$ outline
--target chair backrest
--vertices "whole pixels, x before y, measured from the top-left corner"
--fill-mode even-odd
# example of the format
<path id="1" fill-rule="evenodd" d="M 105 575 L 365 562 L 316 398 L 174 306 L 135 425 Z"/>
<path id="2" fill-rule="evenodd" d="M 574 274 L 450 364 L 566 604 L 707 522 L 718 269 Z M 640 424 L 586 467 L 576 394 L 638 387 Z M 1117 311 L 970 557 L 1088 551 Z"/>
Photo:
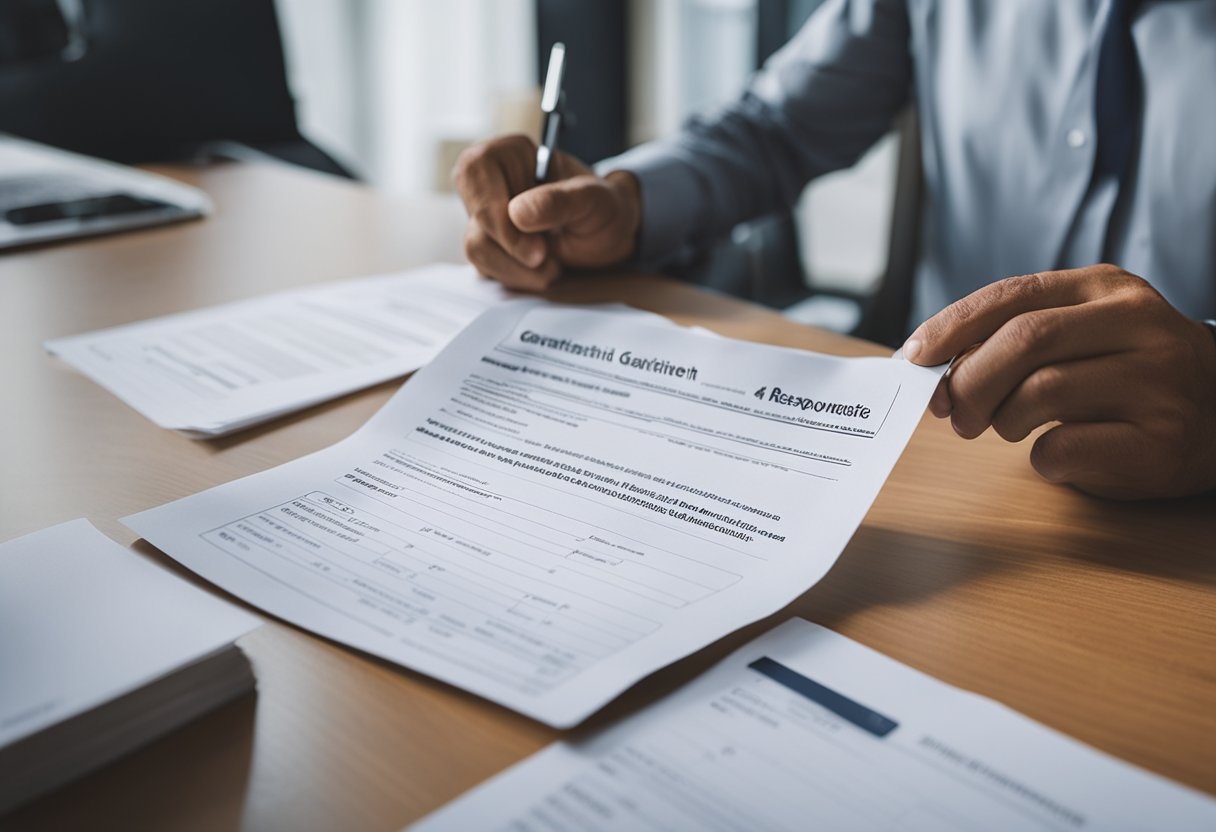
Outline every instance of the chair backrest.
<path id="1" fill-rule="evenodd" d="M 866 303 L 860 323 L 852 334 L 895 347 L 902 344 L 908 333 L 912 303 L 912 295 L 919 249 L 921 209 L 923 196 L 923 175 L 919 122 L 915 106 L 911 106 L 898 118 L 899 149 L 886 268 L 876 289 Z"/>
<path id="2" fill-rule="evenodd" d="M 278 22 L 272 0 L 77 0 L 80 14 L 75 26 L 81 47 L 75 60 L 44 58 L 0 63 L 0 130 L 83 153 L 129 162 L 183 158 L 192 148 L 214 141 L 233 141 L 257 145 L 299 141 L 294 102 L 288 88 Z"/>
<path id="3" fill-rule="evenodd" d="M 907 335 L 920 232 L 921 201 L 923 197 L 921 147 L 918 119 L 913 105 L 897 119 L 896 126 L 899 136 L 899 149 L 886 264 L 881 278 L 870 296 L 861 300 L 862 308 L 859 322 L 851 334 L 893 346 L 900 344 Z M 825 0 L 760 0 L 758 7 L 758 58 L 762 61 L 791 37 Z"/>

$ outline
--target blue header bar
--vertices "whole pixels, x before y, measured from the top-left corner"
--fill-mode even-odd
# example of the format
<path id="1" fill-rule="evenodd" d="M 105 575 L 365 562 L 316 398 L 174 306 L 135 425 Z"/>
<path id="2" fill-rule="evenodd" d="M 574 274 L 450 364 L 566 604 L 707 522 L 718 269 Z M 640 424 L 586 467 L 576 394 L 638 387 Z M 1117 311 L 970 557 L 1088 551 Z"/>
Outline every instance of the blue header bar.
<path id="1" fill-rule="evenodd" d="M 897 722 L 798 673 L 768 657 L 762 657 L 749 664 L 750 668 L 827 709 L 843 719 L 879 738 L 885 737 L 899 726 Z"/>

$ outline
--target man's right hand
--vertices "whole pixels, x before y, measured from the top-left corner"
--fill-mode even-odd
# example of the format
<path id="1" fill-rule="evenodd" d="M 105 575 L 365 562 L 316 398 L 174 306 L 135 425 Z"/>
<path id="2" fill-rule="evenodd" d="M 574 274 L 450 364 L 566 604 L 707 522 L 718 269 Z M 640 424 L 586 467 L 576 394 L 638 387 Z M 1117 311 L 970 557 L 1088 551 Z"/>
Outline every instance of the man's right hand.
<path id="1" fill-rule="evenodd" d="M 515 290 L 542 291 L 556 279 L 563 267 L 592 268 L 607 266 L 623 261 L 634 253 L 641 216 L 641 201 L 637 179 L 631 174 L 620 170 L 600 178 L 576 158 L 557 151 L 551 161 L 549 181 L 538 186 L 535 181 L 536 143 L 523 135 L 500 137 L 463 151 L 454 170 L 454 181 L 470 218 L 465 240 L 465 256 L 480 272 Z"/>

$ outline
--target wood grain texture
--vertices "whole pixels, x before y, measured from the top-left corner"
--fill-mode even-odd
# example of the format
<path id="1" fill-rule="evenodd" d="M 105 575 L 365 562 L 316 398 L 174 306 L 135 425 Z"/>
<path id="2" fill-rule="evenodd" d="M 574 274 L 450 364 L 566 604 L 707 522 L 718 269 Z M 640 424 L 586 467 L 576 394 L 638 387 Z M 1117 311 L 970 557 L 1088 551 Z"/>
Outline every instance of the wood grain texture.
<path id="1" fill-rule="evenodd" d="M 803 615 L 945 681 L 990 697 L 1112 754 L 1216 794 L 1216 499 L 1130 505 L 1103 502 L 1039 480 L 1026 463 L 1028 444 L 1010 445 L 989 434 L 969 443 L 926 416 L 855 538 L 828 577 L 784 610 L 648 678 L 591 720 L 584 731 L 625 715 L 691 678 L 738 645 L 792 614 Z M 298 457 L 352 433 L 400 384 L 384 384 L 223 440 L 197 443 L 156 427 L 97 386 L 44 354 L 39 343 L 49 338 L 326 280 L 459 258 L 464 215 L 452 199 L 395 201 L 348 183 L 279 166 L 168 170 L 209 190 L 218 206 L 213 218 L 180 226 L 0 255 L 0 345 L 4 386 L 0 426 L 0 540 L 84 515 L 121 543 L 134 542 L 117 518 Z M 126 829 L 395 829 L 419 817 L 554 739 L 555 731 L 441 683 L 273 622 L 242 641 L 258 673 L 259 691 L 0 821 L 4 829 L 60 829 L 95 823 Z M 881 348 L 793 324 L 766 310 L 658 278 L 614 273 L 568 278 L 550 296 L 570 303 L 622 301 L 733 337 L 842 354 L 879 354 Z M 136 543 L 136 553 L 178 569 L 147 544 Z"/>

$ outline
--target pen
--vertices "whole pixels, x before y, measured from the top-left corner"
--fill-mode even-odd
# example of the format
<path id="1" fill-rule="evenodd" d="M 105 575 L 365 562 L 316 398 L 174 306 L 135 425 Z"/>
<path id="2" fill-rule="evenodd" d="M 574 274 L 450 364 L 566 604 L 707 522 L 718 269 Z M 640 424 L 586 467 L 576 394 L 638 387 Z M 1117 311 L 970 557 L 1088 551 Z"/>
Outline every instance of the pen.
<path id="1" fill-rule="evenodd" d="M 562 86 L 565 66 L 565 45 L 558 41 L 551 49 L 541 101 L 543 119 L 540 142 L 537 149 L 535 178 L 538 184 L 546 181 L 552 156 L 557 147 L 557 139 L 562 125 L 564 98 Z"/>

